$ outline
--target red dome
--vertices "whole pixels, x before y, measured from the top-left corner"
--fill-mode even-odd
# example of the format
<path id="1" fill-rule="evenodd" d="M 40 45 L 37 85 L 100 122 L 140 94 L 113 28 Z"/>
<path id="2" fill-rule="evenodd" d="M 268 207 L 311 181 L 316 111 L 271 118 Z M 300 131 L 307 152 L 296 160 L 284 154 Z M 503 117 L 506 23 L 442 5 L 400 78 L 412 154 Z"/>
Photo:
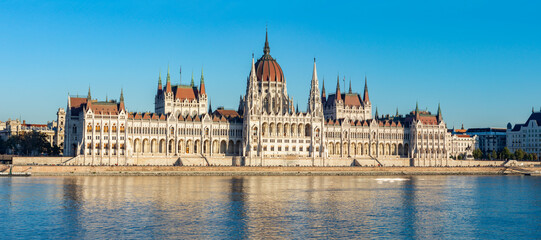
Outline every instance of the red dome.
<path id="1" fill-rule="evenodd" d="M 266 38 L 264 50 L 264 54 L 255 64 L 256 74 L 258 81 L 270 81 L 283 82 L 284 78 L 282 70 L 280 66 L 276 61 L 276 60 L 271 57 L 270 52 L 270 48 L 268 42 L 268 37 L 266 34 Z"/>

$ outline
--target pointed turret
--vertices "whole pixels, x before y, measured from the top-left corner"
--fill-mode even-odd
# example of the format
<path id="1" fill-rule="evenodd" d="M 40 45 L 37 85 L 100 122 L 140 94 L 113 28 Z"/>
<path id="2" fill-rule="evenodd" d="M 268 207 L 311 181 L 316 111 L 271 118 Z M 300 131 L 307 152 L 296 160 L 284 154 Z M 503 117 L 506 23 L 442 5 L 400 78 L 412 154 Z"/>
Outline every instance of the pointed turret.
<path id="1" fill-rule="evenodd" d="M 297 115 L 299 113 L 299 109 L 298 102 L 297 102 L 296 106 L 296 110 L 295 108 Z"/>
<path id="2" fill-rule="evenodd" d="M 242 95 L 240 95 L 239 101 L 238 112 L 240 116 L 241 114 L 241 117 L 244 113 L 244 103 Z"/>
<path id="3" fill-rule="evenodd" d="M 90 85 L 89 88 L 87 98 L 88 102 L 90 102 L 91 98 L 91 94 Z"/>
<path id="4" fill-rule="evenodd" d="M 247 90 L 251 90 L 254 94 L 258 92 L 257 85 L 257 77 L 255 65 L 254 55 L 252 52 L 252 61 L 250 73 L 248 80 Z M 248 95 L 248 92 L 247 93 Z"/>
<path id="5" fill-rule="evenodd" d="M 337 82 L 336 91 L 335 96 L 336 94 L 335 98 L 337 101 L 342 100 L 341 96 L 340 87 L 339 80 L 339 76 L 337 76 Z"/>
<path id="6" fill-rule="evenodd" d="M 322 84 L 322 101 L 325 102 L 326 100 L 326 94 L 324 82 L 324 78 L 323 77 Z"/>
<path id="7" fill-rule="evenodd" d="M 167 93 L 171 93 L 172 92 L 170 80 L 170 70 L 168 65 L 168 68 L 166 80 L 166 91 Z"/>
<path id="8" fill-rule="evenodd" d="M 121 89 L 121 92 L 119 100 L 119 110 L 124 110 L 125 108 L 124 102 L 123 89 Z"/>
<path id="9" fill-rule="evenodd" d="M 442 114 L 441 111 L 440 103 L 438 103 L 438 108 L 437 117 L 438 123 L 442 122 L 443 120 Z"/>
<path id="10" fill-rule="evenodd" d="M 202 68 L 201 72 L 200 87 L 199 91 L 201 95 L 205 95 L 206 94 L 205 87 L 204 79 L 203 68 Z"/>
<path id="11" fill-rule="evenodd" d="M 375 119 L 378 120 L 379 120 L 378 109 L 376 106 L 375 115 Z"/>
<path id="12" fill-rule="evenodd" d="M 211 101 L 209 98 L 209 103 L 208 114 L 211 115 L 213 111 L 212 110 Z"/>
<path id="13" fill-rule="evenodd" d="M 264 49 L 264 55 L 269 55 L 270 53 L 270 49 L 268 39 L 268 32 L 266 28 L 266 35 Z"/>
<path id="14" fill-rule="evenodd" d="M 314 57 L 313 73 L 311 83 L 309 99 L 307 113 L 311 113 L 315 111 L 321 111 L 322 109 L 318 83 L 319 81 L 317 75 L 316 59 Z"/>
<path id="15" fill-rule="evenodd" d="M 349 92 L 347 93 L 352 94 L 352 88 L 351 83 L 351 79 L 350 77 L 349 86 Z"/>
<path id="16" fill-rule="evenodd" d="M 162 91 L 163 90 L 162 85 L 161 76 L 161 72 L 159 72 L 158 88 L 158 90 L 157 88 L 158 92 L 158 93 Z"/>
<path id="17" fill-rule="evenodd" d="M 193 87 L 194 85 L 194 79 L 193 70 L 192 73 L 190 86 Z"/>
<path id="18" fill-rule="evenodd" d="M 364 93 L 363 100 L 365 103 L 369 103 L 370 102 L 369 97 L 367 83 L 367 78 L 365 74 L 365 80 Z"/>
<path id="19" fill-rule="evenodd" d="M 398 117 L 399 115 L 398 106 L 396 109 L 396 115 L 394 116 Z"/>
<path id="20" fill-rule="evenodd" d="M 418 102 L 416 102 L 415 116 L 417 120 L 418 118 L 419 120 L 419 113 Z"/>

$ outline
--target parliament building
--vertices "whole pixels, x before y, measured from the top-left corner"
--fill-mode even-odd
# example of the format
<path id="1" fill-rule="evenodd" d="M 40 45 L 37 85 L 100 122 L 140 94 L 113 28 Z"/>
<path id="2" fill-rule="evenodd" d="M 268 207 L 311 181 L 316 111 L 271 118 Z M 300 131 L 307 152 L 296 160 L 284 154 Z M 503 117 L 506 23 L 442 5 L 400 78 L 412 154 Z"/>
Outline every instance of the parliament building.
<path id="1" fill-rule="evenodd" d="M 122 90 L 119 100 L 99 101 L 92 98 L 90 88 L 87 96 L 68 96 L 65 131 L 64 155 L 74 157 L 65 164 L 84 165 L 172 165 L 317 166 L 385 165 L 390 166 L 436 166 L 447 165 L 453 152 L 452 136 L 448 132 L 439 107 L 435 115 L 427 111 L 420 111 L 418 107 L 407 114 L 378 116 L 377 109 L 374 116 L 366 79 L 362 94 L 353 92 L 350 85 L 349 90 L 342 90 L 338 78 L 334 93 L 327 93 L 324 84 L 320 88 L 315 59 L 310 84 L 307 108 L 305 112 L 293 106 L 293 98 L 288 95 L 286 77 L 277 61 L 271 55 L 267 35 L 262 55 L 256 62 L 253 56 L 246 82 L 246 93 L 240 98 L 238 110 L 211 109 L 202 71 L 198 87 L 194 84 L 193 75 L 190 85 L 172 85 L 169 72 L 164 83 L 159 76 L 155 99 L 155 112 L 127 112 Z"/>

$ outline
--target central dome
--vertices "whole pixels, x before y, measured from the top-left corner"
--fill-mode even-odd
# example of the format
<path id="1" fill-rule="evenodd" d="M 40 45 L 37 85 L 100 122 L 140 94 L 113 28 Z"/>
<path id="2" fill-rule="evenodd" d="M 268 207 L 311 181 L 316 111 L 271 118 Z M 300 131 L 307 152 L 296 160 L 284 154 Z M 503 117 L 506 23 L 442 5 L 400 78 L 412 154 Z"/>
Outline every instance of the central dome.
<path id="1" fill-rule="evenodd" d="M 270 54 L 270 49 L 268 41 L 268 35 L 266 32 L 266 38 L 265 42 L 264 51 L 263 49 L 264 54 L 255 64 L 256 74 L 258 81 L 268 81 L 283 82 L 285 78 L 284 78 L 282 70 L 280 66 L 275 59 L 272 58 Z"/>

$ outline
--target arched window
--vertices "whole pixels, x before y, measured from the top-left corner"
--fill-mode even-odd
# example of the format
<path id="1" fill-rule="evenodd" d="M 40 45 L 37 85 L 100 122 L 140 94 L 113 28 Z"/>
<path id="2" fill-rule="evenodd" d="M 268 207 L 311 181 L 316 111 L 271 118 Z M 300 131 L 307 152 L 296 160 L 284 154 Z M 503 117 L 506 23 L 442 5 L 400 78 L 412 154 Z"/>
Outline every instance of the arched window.
<path id="1" fill-rule="evenodd" d="M 92 132 L 92 126 L 93 125 L 89 124 L 87 126 L 87 132 Z M 76 132 L 76 128 L 74 124 L 74 128 L 73 126 L 74 130 L 74 132 Z"/>
<path id="2" fill-rule="evenodd" d="M 108 132 L 109 130 L 108 124 L 105 124 L 104 127 L 104 132 Z"/>
<path id="3" fill-rule="evenodd" d="M 125 128 L 123 124 L 120 126 L 120 132 L 123 133 L 125 132 Z"/>
<path id="4" fill-rule="evenodd" d="M 116 124 L 113 124 L 112 128 L 112 132 L 116 132 L 117 131 L 117 127 Z"/>
<path id="5" fill-rule="evenodd" d="M 96 126 L 95 131 L 99 132 L 101 129 L 99 122 Z"/>

